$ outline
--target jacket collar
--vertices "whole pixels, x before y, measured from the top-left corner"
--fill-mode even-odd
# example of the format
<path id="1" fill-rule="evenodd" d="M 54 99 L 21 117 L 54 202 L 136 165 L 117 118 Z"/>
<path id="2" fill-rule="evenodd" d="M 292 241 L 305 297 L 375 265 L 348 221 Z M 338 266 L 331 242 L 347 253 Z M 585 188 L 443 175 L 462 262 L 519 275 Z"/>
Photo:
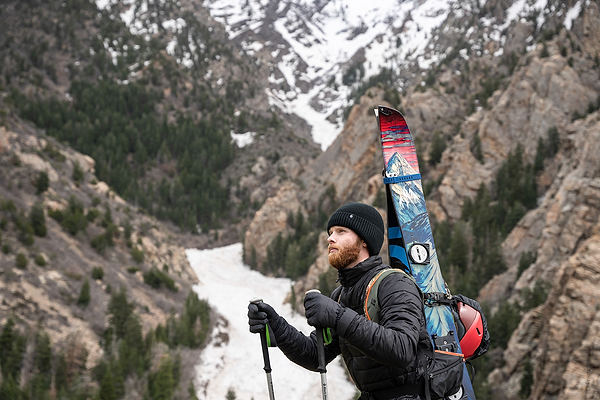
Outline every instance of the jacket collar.
<path id="1" fill-rule="evenodd" d="M 340 270 L 338 272 L 338 277 L 341 285 L 347 287 L 352 286 L 357 283 L 362 276 L 367 272 L 372 269 L 382 264 L 382 260 L 380 256 L 372 256 L 362 262 L 358 264 L 352 268 Z"/>

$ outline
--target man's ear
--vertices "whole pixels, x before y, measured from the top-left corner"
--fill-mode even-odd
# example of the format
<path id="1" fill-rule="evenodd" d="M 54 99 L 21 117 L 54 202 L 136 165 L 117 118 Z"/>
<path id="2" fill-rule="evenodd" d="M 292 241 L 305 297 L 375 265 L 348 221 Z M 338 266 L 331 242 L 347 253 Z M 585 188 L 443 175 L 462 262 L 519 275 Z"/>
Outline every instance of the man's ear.
<path id="1" fill-rule="evenodd" d="M 366 248 L 367 248 L 367 245 L 365 241 L 363 239 L 362 244 L 362 246 Z"/>

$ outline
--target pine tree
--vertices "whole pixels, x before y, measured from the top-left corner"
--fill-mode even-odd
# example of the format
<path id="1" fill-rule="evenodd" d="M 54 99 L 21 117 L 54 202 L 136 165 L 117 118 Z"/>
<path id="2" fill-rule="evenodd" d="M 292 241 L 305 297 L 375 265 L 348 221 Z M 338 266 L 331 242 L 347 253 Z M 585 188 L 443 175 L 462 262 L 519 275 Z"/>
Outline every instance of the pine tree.
<path id="1" fill-rule="evenodd" d="M 539 137 L 538 140 L 535 158 L 534 161 L 534 171 L 536 174 L 544 169 L 544 161 L 546 157 L 546 145 L 542 137 Z"/>
<path id="2" fill-rule="evenodd" d="M 114 379 L 110 368 L 107 368 L 105 372 L 101 382 L 99 396 L 99 400 L 117 400 L 117 396 L 115 390 Z"/>
<path id="3" fill-rule="evenodd" d="M 549 128 L 547 132 L 548 140 L 547 151 L 548 157 L 552 157 L 558 152 L 560 145 L 560 138 L 558 130 L 556 126 L 552 126 L 554 127 Z M 600 100 L 600 95 L 599 98 Z"/>
<path id="4" fill-rule="evenodd" d="M 26 346 L 26 338 L 20 335 L 19 333 L 15 328 L 15 324 L 13 319 L 9 318 L 0 336 L 0 365 L 2 372 L 2 377 L 5 379 L 11 377 L 16 380 L 20 372 L 23 356 Z"/>
<path id="5" fill-rule="evenodd" d="M 0 366 L 2 370 L 2 376 L 5 377 L 8 375 L 8 361 L 12 352 L 15 341 L 15 324 L 13 319 L 9 318 L 6 323 L 0 335 Z"/>
<path id="6" fill-rule="evenodd" d="M 84 179 L 84 172 L 79 163 L 77 161 L 74 163 L 72 175 L 72 179 L 78 186 Z"/>
<path id="7" fill-rule="evenodd" d="M 56 358 L 55 373 L 55 386 L 57 393 L 65 392 L 67 390 L 68 386 L 67 363 L 64 353 L 62 353 Z"/>
<path id="8" fill-rule="evenodd" d="M 465 236 L 464 227 L 462 223 L 459 222 L 455 224 L 452 233 L 452 237 L 447 261 L 451 265 L 458 267 L 460 271 L 465 272 L 467 265 L 469 251 L 469 247 Z"/>
<path id="9" fill-rule="evenodd" d="M 12 377 L 7 377 L 9 378 L 3 379 L 2 383 L 0 386 L 0 399 L 7 399 L 16 400 L 23 399 L 22 393 L 19 389 L 18 385 Z"/>
<path id="10" fill-rule="evenodd" d="M 43 237 L 47 234 L 47 230 L 44 211 L 42 206 L 40 203 L 36 203 L 31 208 L 29 216 L 29 220 L 36 236 Z"/>
<path id="11" fill-rule="evenodd" d="M 83 285 L 82 285 L 80 293 L 78 298 L 77 303 L 80 306 L 85 307 L 89 304 L 91 299 L 90 290 L 90 286 L 89 281 L 86 276 L 86 278 Z"/>
<path id="12" fill-rule="evenodd" d="M 112 213 L 109 205 L 106 202 L 105 207 L 105 212 L 103 217 L 100 223 L 102 227 L 109 227 L 113 222 Z"/>
<path id="13" fill-rule="evenodd" d="M 252 269 L 254 270 L 258 268 L 257 254 L 256 250 L 254 246 L 251 247 L 250 257 L 248 261 L 248 266 Z"/>
<path id="14" fill-rule="evenodd" d="M 109 367 L 111 370 L 113 376 L 113 380 L 115 392 L 117 398 L 123 398 L 126 392 L 125 385 L 125 380 L 126 376 L 121 366 L 121 364 L 118 360 L 112 359 Z"/>
<path id="15" fill-rule="evenodd" d="M 301 269 L 301 256 L 299 246 L 295 243 L 291 243 L 286 246 L 285 258 L 282 260 L 285 266 L 285 272 L 286 276 L 292 279 L 297 278 Z"/>
<path id="16" fill-rule="evenodd" d="M 520 383 L 520 388 L 519 393 L 520 397 L 525 399 L 528 398 L 531 393 L 531 387 L 533 384 L 534 379 L 533 378 L 533 366 L 531 360 L 527 358 L 523 366 L 523 374 Z"/>
<path id="17" fill-rule="evenodd" d="M 173 367 L 173 363 L 168 355 L 163 358 L 156 376 L 150 381 L 152 400 L 170 400 L 173 394 L 174 390 Z"/>
<path id="18" fill-rule="evenodd" d="M 133 305 L 128 302 L 127 299 L 126 289 L 121 286 L 121 290 L 112 294 L 108 307 L 109 323 L 114 327 L 116 336 L 118 339 L 122 339 L 126 333 L 126 324 L 133 312 Z"/>
<path id="19" fill-rule="evenodd" d="M 233 388 L 230 387 L 228 390 L 226 397 L 226 400 L 236 400 L 237 397 Z"/>
<path id="20" fill-rule="evenodd" d="M 36 352 L 34 362 L 37 371 L 40 374 L 46 375 L 48 378 L 48 384 L 50 383 L 51 363 L 52 354 L 51 349 L 51 344 L 50 339 L 47 333 L 43 332 L 37 334 L 36 343 Z"/>
<path id="21" fill-rule="evenodd" d="M 93 267 L 92 272 L 92 278 L 96 280 L 100 280 L 103 279 L 104 275 L 104 271 L 103 268 L 98 266 L 99 267 Z"/>
<path id="22" fill-rule="evenodd" d="M 119 346 L 119 360 L 124 374 L 127 375 L 143 370 L 143 363 L 144 343 L 141 325 L 137 316 L 138 315 L 132 314 L 128 319 L 125 327 L 126 333 Z"/>
<path id="23" fill-rule="evenodd" d="M 36 194 L 39 195 L 45 192 L 49 187 L 49 179 L 48 175 L 46 171 L 41 171 L 38 176 L 36 182 Z"/>
<path id="24" fill-rule="evenodd" d="M 21 269 L 25 269 L 27 267 L 28 261 L 26 255 L 23 253 L 18 253 L 16 259 L 16 264 L 17 268 Z"/>
<path id="25" fill-rule="evenodd" d="M 441 160 L 443 152 L 446 148 L 446 142 L 443 136 L 439 131 L 435 131 L 433 135 L 430 152 L 429 153 L 429 164 L 436 165 Z"/>
<path id="26" fill-rule="evenodd" d="M 517 327 L 521 319 L 520 314 L 520 309 L 518 304 L 510 303 L 506 301 L 500 303 L 499 308 L 488 320 L 488 327 L 490 332 L 494 332 L 494 339 L 491 344 L 491 348 L 499 347 L 505 349 L 512 334 Z"/>

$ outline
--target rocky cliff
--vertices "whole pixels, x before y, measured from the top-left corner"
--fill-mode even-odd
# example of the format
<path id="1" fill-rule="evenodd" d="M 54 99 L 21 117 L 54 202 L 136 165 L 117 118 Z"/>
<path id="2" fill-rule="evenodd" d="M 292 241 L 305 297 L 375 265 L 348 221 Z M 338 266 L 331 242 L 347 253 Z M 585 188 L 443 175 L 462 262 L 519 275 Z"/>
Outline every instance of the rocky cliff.
<path id="1" fill-rule="evenodd" d="M 469 111 L 463 94 L 464 84 L 452 68 L 442 67 L 433 88 L 414 86 L 405 91 L 399 104 L 420 147 L 423 160 L 428 161 L 435 130 L 447 138 L 447 146 L 438 165 L 425 165 L 425 181 L 437 182 L 426 201 L 434 220 L 455 222 L 460 219 L 464 200 L 473 198 L 482 184 L 492 190 L 497 171 L 519 144 L 522 149 L 524 162 L 534 163 L 540 140 L 547 140 L 548 131 L 558 131 L 558 152 L 546 160 L 542 171 L 536 177 L 538 192 L 537 206 L 527 212 L 503 241 L 502 250 L 507 270 L 495 276 L 481 289 L 478 300 L 489 305 L 492 316 L 501 303 L 523 304 L 523 293 L 530 293 L 540 284 L 551 288 L 543 304 L 530 310 L 521 308 L 521 321 L 502 353 L 503 365 L 492 371 L 487 380 L 493 397 L 499 399 L 572 399 L 595 398 L 600 380 L 597 356 L 598 333 L 594 329 L 597 323 L 598 267 L 600 263 L 600 235 L 598 231 L 600 212 L 600 136 L 600 66 L 598 60 L 600 23 L 598 2 L 587 2 L 569 30 L 558 25 L 554 34 L 519 56 L 510 75 L 502 79 L 481 105 Z M 373 203 L 380 186 L 382 162 L 372 110 L 378 104 L 386 104 L 383 92 L 373 87 L 352 110 L 345 128 L 334 144 L 291 183 L 265 203 L 246 232 L 246 252 L 251 242 L 258 254 L 264 260 L 269 239 L 260 230 L 276 219 L 278 224 L 269 225 L 278 231 L 290 230 L 283 215 L 299 209 L 310 214 L 328 186 L 334 185 L 336 205 L 350 200 Z M 306 277 L 297 281 L 294 292 L 299 309 L 304 290 L 315 287 L 328 270 L 324 235 L 320 235 L 319 256 Z M 469 59 L 472 81 L 503 72 L 508 73 L 506 65 L 490 57 L 490 53 Z M 532 32 L 530 23 L 521 21 L 510 25 L 508 37 L 516 38 Z M 521 256 L 527 253 L 538 254 L 532 265 L 519 268 Z"/>
<path id="2" fill-rule="evenodd" d="M 382 101 L 382 91 L 374 87 L 352 111 L 342 132 L 328 150 L 315 159 L 308 167 L 289 177 L 293 179 L 279 188 L 276 194 L 268 199 L 254 217 L 245 234 L 245 245 L 246 257 L 250 257 L 251 248 L 255 248 L 258 264 L 264 262 L 266 258 L 267 246 L 279 232 L 289 233 L 288 214 L 315 212 L 319 207 L 323 207 L 324 196 L 328 189 L 334 193 L 333 198 L 327 200 L 336 204 L 351 198 L 372 202 L 380 184 L 380 176 L 382 167 L 379 158 L 380 148 L 377 128 L 374 117 L 373 108 Z M 266 186 L 272 186 L 268 182 Z"/>
<path id="3" fill-rule="evenodd" d="M 592 398 L 592 393 L 597 393 L 598 375 L 594 358 L 594 344 L 599 338 L 593 328 L 597 309 L 595 295 L 598 291 L 599 242 L 600 190 L 598 154 L 598 143 L 600 131 L 600 114 L 596 112 L 567 126 L 564 131 L 562 150 L 558 155 L 554 169 L 556 176 L 537 209 L 530 212 L 522 219 L 504 242 L 505 259 L 512 261 L 507 272 L 494 278 L 481 292 L 481 298 L 491 302 L 511 296 L 517 302 L 520 291 L 533 288 L 539 280 L 553 284 L 545 304 L 523 315 L 522 322 L 512 336 L 504 356 L 505 366 L 493 372 L 489 380 L 502 383 L 498 390 L 516 397 L 515 389 L 522 378 L 524 364 L 529 358 L 534 366 L 534 383 L 531 398 L 540 399 L 555 396 L 567 399 Z M 537 251 L 537 260 L 518 277 L 518 257 L 523 251 Z"/>

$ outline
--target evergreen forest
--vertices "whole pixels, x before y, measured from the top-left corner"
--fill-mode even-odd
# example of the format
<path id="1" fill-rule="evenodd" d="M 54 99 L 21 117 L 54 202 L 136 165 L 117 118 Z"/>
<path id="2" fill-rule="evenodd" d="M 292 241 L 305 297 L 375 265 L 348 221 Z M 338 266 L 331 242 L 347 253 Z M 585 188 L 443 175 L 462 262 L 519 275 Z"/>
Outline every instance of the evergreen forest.
<path id="1" fill-rule="evenodd" d="M 137 206 L 161 219 L 169 219 L 187 230 L 194 231 L 198 225 L 205 230 L 216 225 L 226 214 L 229 206 L 227 187 L 220 182 L 220 172 L 232 162 L 235 154 L 226 123 L 218 118 L 195 122 L 181 113 L 175 123 L 168 123 L 166 117 L 160 118 L 154 111 L 160 96 L 137 83 L 122 85 L 108 81 L 93 83 L 74 81 L 70 91 L 73 102 L 60 101 L 55 98 L 30 100 L 17 92 L 13 92 L 12 99 L 24 118 L 31 120 L 50 135 L 96 160 L 96 176 L 101 180 L 107 182 L 114 191 Z M 174 163 L 174 169 L 158 179 L 152 179 L 147 172 L 158 164 Z"/>
<path id="2" fill-rule="evenodd" d="M 15 400 L 48 400 L 52 399 L 113 400 L 123 398 L 127 390 L 134 390 L 148 400 L 170 400 L 176 392 L 185 393 L 186 398 L 195 398 L 195 391 L 192 384 L 187 387 L 181 387 L 181 353 L 199 347 L 205 342 L 209 327 L 209 306 L 191 290 L 186 300 L 182 314 L 178 316 L 172 314 L 165 323 L 143 334 L 139 315 L 124 288 L 112 292 L 106 311 L 109 323 L 102 337 L 103 356 L 92 369 L 87 369 L 88 351 L 76 336 L 69 336 L 60 347 L 53 343 L 42 327 L 28 331 L 20 330 L 12 316 L 0 329 L 0 364 L 2 381 L 0 385 L 0 398 Z M 84 285 L 77 304 L 84 309 L 89 302 L 89 286 L 86 300 Z"/>

